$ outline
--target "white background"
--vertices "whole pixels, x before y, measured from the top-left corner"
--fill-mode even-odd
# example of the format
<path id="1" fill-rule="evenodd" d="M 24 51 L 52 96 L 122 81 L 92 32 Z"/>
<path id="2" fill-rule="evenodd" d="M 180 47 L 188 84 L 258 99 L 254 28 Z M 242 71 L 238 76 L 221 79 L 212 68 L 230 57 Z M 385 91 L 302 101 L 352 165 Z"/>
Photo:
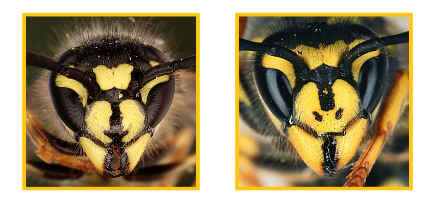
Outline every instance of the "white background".
<path id="1" fill-rule="evenodd" d="M 438 132 L 436 128 L 437 108 L 437 88 L 438 65 L 436 61 L 437 47 L 436 5 L 414 1 L 351 0 L 347 1 L 316 0 L 300 1 L 289 0 L 281 2 L 271 1 L 191 1 L 187 0 L 173 1 L 169 0 L 153 1 L 101 1 L 97 2 L 85 1 L 35 1 L 3 1 L 0 27 L 1 87 L 2 91 L 0 112 L 2 131 L 0 135 L 1 143 L 0 200 L 76 200 L 80 199 L 119 200 L 211 200 L 315 200 L 381 200 L 385 199 L 396 200 L 432 200 L 437 198 L 437 160 Z M 235 12 L 239 13 L 276 12 L 286 13 L 381 12 L 414 12 L 414 70 L 410 72 L 414 75 L 414 106 L 414 154 L 414 191 L 235 191 L 234 143 L 235 123 Z M 200 67 L 201 77 L 201 139 L 200 143 L 201 163 L 201 191 L 41 191 L 22 191 L 22 160 L 21 156 L 22 119 L 21 115 L 22 71 L 22 12 L 29 13 L 58 13 L 63 12 L 74 13 L 83 12 L 94 13 L 98 12 L 137 13 L 167 13 L 180 12 L 201 13 L 201 63 Z"/>

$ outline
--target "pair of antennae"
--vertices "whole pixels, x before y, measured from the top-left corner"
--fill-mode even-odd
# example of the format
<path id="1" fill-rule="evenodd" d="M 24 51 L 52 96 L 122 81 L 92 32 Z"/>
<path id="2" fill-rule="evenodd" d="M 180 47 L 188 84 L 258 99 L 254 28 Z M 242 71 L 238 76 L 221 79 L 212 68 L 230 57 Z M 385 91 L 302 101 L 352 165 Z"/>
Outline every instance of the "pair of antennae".
<path id="1" fill-rule="evenodd" d="M 101 91 L 97 83 L 92 81 L 89 78 L 86 74 L 79 70 L 62 65 L 46 57 L 32 53 L 33 52 L 27 52 L 26 55 L 26 64 L 29 65 L 49 70 L 53 72 L 56 72 L 68 78 L 70 78 L 76 80 L 81 83 L 88 89 L 90 94 L 97 94 Z"/>
<path id="2" fill-rule="evenodd" d="M 79 70 L 65 66 L 54 61 L 48 58 L 31 52 L 26 52 L 26 64 L 28 65 L 37 67 L 49 70 L 53 72 L 56 72 L 64 76 L 75 80 L 81 83 L 86 87 L 89 92 L 91 96 L 100 94 L 100 88 L 98 84 L 93 80 L 85 73 Z M 170 62 L 165 62 L 154 67 L 150 69 L 145 72 L 143 77 L 139 81 L 139 85 L 137 89 L 141 89 L 149 82 L 157 77 L 164 75 L 169 75 L 179 70 L 183 69 L 187 69 L 191 68 L 196 67 L 196 56 L 192 56 L 190 57 Z"/>
<path id="3" fill-rule="evenodd" d="M 157 77 L 164 75 L 169 75 L 181 69 L 188 69 L 196 66 L 196 59 L 195 55 L 190 57 L 170 62 L 165 62 L 147 70 L 145 73 L 146 76 L 143 79 L 139 80 L 139 88 L 141 88 L 149 82 L 156 78 Z"/>
<path id="4" fill-rule="evenodd" d="M 280 45 L 274 44 L 267 44 L 254 42 L 239 38 L 239 51 L 251 51 L 262 52 L 267 54 L 271 56 L 282 58 L 288 61 L 294 65 L 295 70 L 297 78 L 305 79 L 309 71 L 302 59 L 293 51 Z M 348 54 L 345 64 L 344 68 L 351 66 L 352 62 L 361 56 L 369 52 L 391 45 L 405 43 L 409 43 L 409 31 L 403 33 L 395 35 L 388 36 L 380 38 L 378 37 L 373 38 L 361 43 L 353 48 Z"/>

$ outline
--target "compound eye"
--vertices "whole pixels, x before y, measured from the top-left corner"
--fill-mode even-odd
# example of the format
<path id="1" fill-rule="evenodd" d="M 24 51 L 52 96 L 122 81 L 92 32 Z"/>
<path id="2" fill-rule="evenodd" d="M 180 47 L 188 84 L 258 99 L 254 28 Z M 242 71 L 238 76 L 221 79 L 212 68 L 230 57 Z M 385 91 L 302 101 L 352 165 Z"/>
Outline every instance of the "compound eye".
<path id="1" fill-rule="evenodd" d="M 77 81 L 65 77 L 56 73 L 52 72 L 49 79 L 49 86 L 51 99 L 56 111 L 63 122 L 69 128 L 74 132 L 78 132 L 81 128 L 84 123 L 85 115 L 84 107 L 87 103 L 88 94 L 87 91 L 82 84 Z"/>
<path id="2" fill-rule="evenodd" d="M 372 113 L 380 101 L 383 94 L 386 82 L 387 71 L 388 67 L 388 60 L 387 55 L 379 58 L 375 57 L 368 60 L 362 65 L 359 75 L 358 83 L 360 96 L 365 113 L 366 111 L 368 114 Z"/>
<path id="3" fill-rule="evenodd" d="M 267 106 L 274 115 L 282 122 L 286 122 L 290 117 L 292 113 L 293 104 L 292 95 L 292 90 L 291 85 L 288 80 L 286 76 L 280 71 L 276 69 L 270 68 L 264 68 L 263 67 L 255 69 L 255 77 L 257 86 L 264 101 Z"/>
<path id="4" fill-rule="evenodd" d="M 164 75 L 155 79 L 148 83 L 140 90 L 142 101 L 146 106 L 146 116 L 150 127 L 154 128 L 160 123 L 167 113 L 170 107 L 173 100 L 175 89 L 175 75 Z"/>

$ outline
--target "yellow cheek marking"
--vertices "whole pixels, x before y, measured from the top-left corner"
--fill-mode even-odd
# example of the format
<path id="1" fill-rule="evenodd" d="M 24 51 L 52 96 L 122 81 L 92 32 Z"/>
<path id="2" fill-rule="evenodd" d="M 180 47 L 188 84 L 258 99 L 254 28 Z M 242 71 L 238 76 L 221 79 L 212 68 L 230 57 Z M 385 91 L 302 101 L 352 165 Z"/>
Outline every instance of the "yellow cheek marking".
<path id="1" fill-rule="evenodd" d="M 322 149 L 323 139 L 317 139 L 300 128 L 296 126 L 293 126 L 288 129 L 289 133 L 289 140 L 305 163 L 310 168 L 320 175 L 324 175 L 324 171 L 322 167 L 322 163 L 324 162 L 323 153 Z M 366 133 L 366 129 L 368 122 L 364 119 L 359 119 L 351 126 L 346 130 L 347 134 L 344 136 L 336 136 L 335 139 L 337 140 L 336 151 L 336 156 L 338 159 L 337 166 L 337 170 L 338 170 L 345 166 L 351 159 L 355 154 L 357 149 Z"/>
<path id="2" fill-rule="evenodd" d="M 79 96 L 82 101 L 81 101 L 84 108 L 87 105 L 88 93 L 85 87 L 79 82 L 73 79 L 71 79 L 61 75 L 57 75 L 55 81 L 55 85 L 59 87 L 64 87 L 69 88 L 76 92 Z"/>
<path id="3" fill-rule="evenodd" d="M 347 49 L 348 47 L 348 51 L 349 51 L 359 44 L 367 40 L 363 39 L 355 39 L 355 40 L 350 43 L 349 42 Z"/>
<path id="4" fill-rule="evenodd" d="M 151 61 L 149 62 L 152 67 L 154 67 L 158 65 L 159 63 L 155 61 Z"/>
<path id="5" fill-rule="evenodd" d="M 366 61 L 374 57 L 376 57 L 380 55 L 380 50 L 376 50 L 365 54 L 356 59 L 352 64 L 352 72 L 354 80 L 357 82 L 359 78 L 359 74 L 362 66 Z M 357 39 L 348 45 L 348 50 L 350 50 L 359 44 L 367 40 L 364 39 Z"/>
<path id="6" fill-rule="evenodd" d="M 349 122 L 358 115 L 360 108 L 359 102 L 360 102 L 358 95 L 356 91 L 350 84 L 343 80 L 338 80 L 333 84 L 332 89 L 334 94 L 335 108 L 332 110 L 334 117 L 337 111 L 341 108 L 343 109 L 342 118 L 336 121 L 342 122 L 340 123 L 342 124 L 346 124 Z"/>
<path id="7" fill-rule="evenodd" d="M 380 50 L 376 50 L 365 54 L 356 59 L 352 64 L 352 71 L 353 77 L 355 81 L 358 81 L 359 78 L 359 74 L 363 64 L 368 60 L 372 58 L 377 57 L 380 55 Z"/>
<path id="8" fill-rule="evenodd" d="M 337 140 L 336 151 L 337 158 L 339 159 L 337 163 L 337 169 L 340 169 L 349 163 L 349 162 L 355 154 L 359 145 L 360 145 L 366 133 L 367 129 L 368 121 L 365 119 L 359 119 L 352 125 L 348 128 L 346 132 L 347 132 L 345 136 L 336 136 L 335 139 Z"/>
<path id="9" fill-rule="evenodd" d="M 317 139 L 307 133 L 299 127 L 293 126 L 288 129 L 289 133 L 289 140 L 308 167 L 320 175 L 324 175 L 324 171 L 321 164 L 324 162 L 323 155 L 322 147 L 323 139 Z"/>
<path id="10" fill-rule="evenodd" d="M 264 55 L 263 59 L 262 60 L 262 66 L 266 68 L 271 68 L 279 70 L 285 74 L 290 83 L 292 88 L 295 86 L 295 75 L 293 65 L 285 59 L 268 55 Z"/>
<path id="11" fill-rule="evenodd" d="M 140 91 L 143 103 L 146 103 L 148 96 L 150 90 L 156 85 L 160 83 L 161 83 L 165 82 L 169 80 L 169 75 L 165 75 L 158 77 L 146 84 Z"/>
<path id="12" fill-rule="evenodd" d="M 84 137 L 80 137 L 79 141 L 82 147 L 89 158 L 94 165 L 96 169 L 103 173 L 104 171 L 103 166 L 106 153 L 107 155 L 107 151 L 106 149 L 99 146 L 94 143 L 89 139 Z"/>
<path id="13" fill-rule="evenodd" d="M 146 135 L 141 136 L 136 142 L 125 148 L 125 153 L 127 153 L 129 162 L 129 172 L 134 168 L 135 168 L 137 164 L 144 152 L 146 148 L 147 143 L 150 137 L 150 135 L 148 134 L 144 134 Z"/>
<path id="14" fill-rule="evenodd" d="M 341 59 L 342 54 L 346 51 L 347 45 L 344 41 L 340 40 L 331 45 L 323 46 L 321 43 L 318 48 L 311 47 L 303 45 L 299 45 L 293 50 L 297 55 L 301 57 L 311 70 L 316 68 L 321 65 L 324 64 L 331 66 L 336 67 L 338 66 Z"/>
<path id="15" fill-rule="evenodd" d="M 343 80 L 336 80 L 332 87 L 332 91 L 334 95 L 334 101 L 335 105 L 334 109 L 327 111 L 323 111 L 320 104 L 318 92 L 318 89 L 315 83 L 311 82 L 303 86 L 303 87 L 298 94 L 295 103 L 295 108 L 297 120 L 309 126 L 316 131 L 318 135 L 329 132 L 342 132 L 346 125 L 355 117 L 356 117 L 359 111 L 359 98 L 356 92 L 352 86 Z M 343 111 L 341 119 L 336 119 L 336 113 L 341 107 Z M 322 121 L 320 122 L 316 120 L 313 112 L 316 112 L 322 116 Z"/>
<path id="16" fill-rule="evenodd" d="M 114 88 L 126 90 L 128 87 L 131 80 L 131 72 L 133 71 L 133 67 L 132 65 L 124 64 L 120 64 L 118 67 L 110 69 L 103 65 L 100 65 L 94 68 L 93 71 L 95 73 L 96 77 L 96 81 L 99 85 L 102 90 L 108 90 Z"/>
<path id="17" fill-rule="evenodd" d="M 85 121 L 87 126 L 86 129 L 88 133 L 94 136 L 100 140 L 105 143 L 108 143 L 112 141 L 108 136 L 104 135 L 104 131 L 108 131 L 110 128 L 110 118 L 112 114 L 111 106 L 109 102 L 103 101 L 97 101 L 90 105 L 91 106 L 88 112 L 87 112 Z"/>
<path id="18" fill-rule="evenodd" d="M 122 125 L 124 129 L 124 131 L 128 130 L 128 134 L 122 138 L 122 142 L 127 142 L 129 141 L 136 135 L 144 129 L 145 114 L 143 109 L 137 101 L 128 99 L 120 103 L 119 106 L 121 114 L 122 120 Z"/>

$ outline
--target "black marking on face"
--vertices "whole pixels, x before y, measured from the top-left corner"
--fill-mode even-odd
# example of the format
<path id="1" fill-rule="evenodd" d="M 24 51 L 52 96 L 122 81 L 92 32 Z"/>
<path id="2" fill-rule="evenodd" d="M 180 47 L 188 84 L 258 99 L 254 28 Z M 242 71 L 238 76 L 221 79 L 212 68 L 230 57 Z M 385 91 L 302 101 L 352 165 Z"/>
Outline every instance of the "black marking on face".
<path id="1" fill-rule="evenodd" d="M 129 159 L 127 153 L 125 152 L 123 147 L 114 147 L 109 149 L 108 148 L 108 152 L 105 156 L 103 167 L 104 167 L 104 174 L 108 176 L 113 178 L 117 177 L 122 176 L 128 173 L 129 165 Z M 116 169 L 114 165 L 114 164 L 118 164 L 118 168 Z"/>
<path id="2" fill-rule="evenodd" d="M 120 173 L 121 175 L 125 175 L 127 172 L 129 168 L 129 164 L 130 165 L 128 156 L 126 152 L 124 152 L 124 149 L 121 149 L 120 152 L 121 156 L 120 160 L 120 164 L 118 168 L 121 172 Z"/>
<path id="3" fill-rule="evenodd" d="M 335 115 L 336 120 L 338 120 L 342 118 L 343 108 L 339 108 Z"/>
<path id="4" fill-rule="evenodd" d="M 106 131 L 104 131 L 104 134 L 109 137 L 113 140 L 112 144 L 118 146 L 122 145 L 121 141 L 124 136 L 128 134 L 128 131 L 124 129 L 122 125 L 121 126 L 122 120 L 122 118 L 120 109 L 118 104 L 111 104 L 112 116 L 111 114 L 110 121 L 110 130 Z"/>
<path id="5" fill-rule="evenodd" d="M 336 157 L 336 148 L 337 142 L 334 138 L 334 134 L 326 134 L 328 135 L 324 138 L 324 142 L 322 146 L 323 153 L 324 157 L 324 161 L 322 165 L 324 171 L 324 175 L 328 177 L 334 177 L 336 173 L 336 165 L 338 160 Z"/>
<path id="6" fill-rule="evenodd" d="M 334 98 L 335 95 L 332 90 L 332 86 L 336 80 L 339 76 L 339 73 L 337 68 L 323 64 L 322 65 L 310 71 L 309 75 L 309 79 L 317 85 L 318 91 L 318 95 L 320 103 L 321 109 L 324 111 L 329 111 L 333 109 L 334 109 L 335 105 Z"/>
<path id="7" fill-rule="evenodd" d="M 335 108 L 334 96 L 336 94 L 333 94 L 331 86 L 324 86 L 323 88 L 319 88 L 319 86 L 318 85 L 319 90 L 318 93 L 321 109 L 324 111 L 329 111 Z"/>
<path id="8" fill-rule="evenodd" d="M 320 121 L 318 122 L 322 122 L 323 117 L 317 112 L 315 110 L 313 113 L 314 117 L 315 115 L 315 120 Z"/>
<path id="9" fill-rule="evenodd" d="M 104 169 L 105 170 L 109 172 L 114 171 L 116 170 L 113 164 L 112 160 L 113 154 L 112 150 L 109 150 L 109 153 L 105 155 L 104 164 L 103 163 Z"/>
<path id="10" fill-rule="evenodd" d="M 104 170 L 104 174 L 108 176 L 113 178 L 119 176 L 113 171 L 117 171 L 116 170 L 114 166 L 113 159 L 114 154 L 111 149 L 110 151 L 109 149 L 109 153 L 105 155 L 104 164 L 103 163 Z"/>

